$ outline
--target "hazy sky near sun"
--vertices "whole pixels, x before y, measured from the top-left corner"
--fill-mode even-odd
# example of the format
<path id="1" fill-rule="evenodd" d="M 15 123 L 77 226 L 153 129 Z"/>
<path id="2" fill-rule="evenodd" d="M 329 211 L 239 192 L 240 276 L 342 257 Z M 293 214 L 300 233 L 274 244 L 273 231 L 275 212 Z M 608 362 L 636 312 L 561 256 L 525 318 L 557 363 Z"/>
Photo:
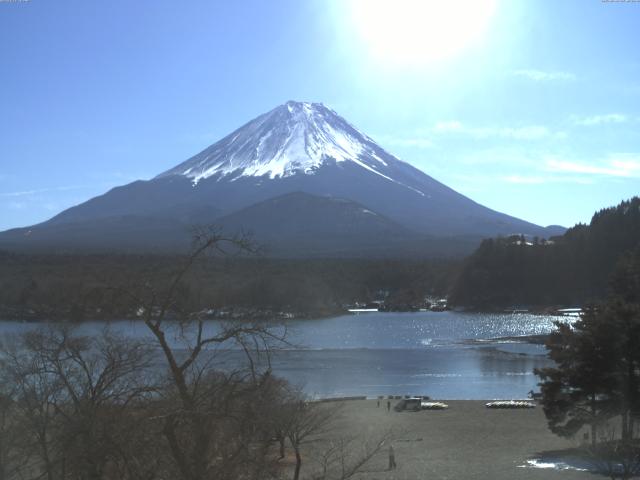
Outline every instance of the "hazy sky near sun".
<path id="1" fill-rule="evenodd" d="M 543 225 L 588 222 L 593 212 L 640 193 L 640 3 L 595 1 L 489 1 L 447 8 L 448 2 L 331 0 L 214 1 L 116 0 L 31 0 L 0 3 L 0 230 L 40 222 L 69 207 L 136 179 L 149 179 L 188 158 L 256 116 L 288 100 L 324 102 L 395 155 L 478 202 L 495 209 Z"/>

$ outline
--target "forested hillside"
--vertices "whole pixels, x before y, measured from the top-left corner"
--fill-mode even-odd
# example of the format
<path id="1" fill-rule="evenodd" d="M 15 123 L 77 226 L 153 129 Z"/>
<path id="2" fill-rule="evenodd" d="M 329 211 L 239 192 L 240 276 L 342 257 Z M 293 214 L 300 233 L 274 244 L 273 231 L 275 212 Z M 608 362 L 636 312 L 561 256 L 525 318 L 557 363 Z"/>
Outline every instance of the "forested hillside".
<path id="1" fill-rule="evenodd" d="M 579 224 L 569 230 L 563 235 L 547 241 L 516 236 L 484 240 L 480 246 L 465 262 L 457 279 L 454 283 L 450 297 L 451 304 L 481 309 L 520 306 L 580 305 L 586 302 L 600 299 L 606 295 L 611 273 L 623 254 L 640 245 L 640 198 L 635 197 L 614 207 L 603 209 L 594 215 L 589 225 Z"/>
<path id="2" fill-rule="evenodd" d="M 299 316 L 319 316 L 342 312 L 347 304 L 383 299 L 390 305 L 408 305 L 422 303 L 426 295 L 441 296 L 448 290 L 460 262 L 452 260 L 431 261 L 343 259 L 311 260 L 279 260 L 257 257 L 207 258 L 200 260 L 185 280 L 184 298 L 188 298 L 190 311 L 209 309 L 239 317 L 264 316 L 286 312 Z M 184 256 L 88 255 L 25 255 L 0 252 L 0 319 L 45 319 L 58 318 L 75 320 L 121 318 L 133 317 L 138 307 L 131 294 L 144 287 L 162 290 L 186 260 Z"/>

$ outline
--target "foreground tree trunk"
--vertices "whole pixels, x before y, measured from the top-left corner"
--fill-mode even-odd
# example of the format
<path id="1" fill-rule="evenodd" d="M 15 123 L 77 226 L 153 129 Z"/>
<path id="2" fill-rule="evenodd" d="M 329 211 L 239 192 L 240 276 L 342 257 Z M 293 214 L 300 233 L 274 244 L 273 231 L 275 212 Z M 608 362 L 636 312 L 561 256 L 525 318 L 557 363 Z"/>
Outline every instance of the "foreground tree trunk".
<path id="1" fill-rule="evenodd" d="M 590 425 L 591 437 L 591 445 L 594 449 L 597 444 L 597 431 L 596 414 L 597 416 L 596 398 L 594 394 L 592 394 L 591 403 L 591 413 L 593 420 Z"/>
<path id="2" fill-rule="evenodd" d="M 295 468 L 293 480 L 299 480 L 299 477 L 302 464 L 302 459 L 299 448 L 295 448 L 296 465 Z"/>
<path id="3" fill-rule="evenodd" d="M 284 459 L 285 455 L 285 439 L 284 435 L 280 434 L 278 434 L 277 439 L 278 439 L 279 447 L 279 459 Z"/>

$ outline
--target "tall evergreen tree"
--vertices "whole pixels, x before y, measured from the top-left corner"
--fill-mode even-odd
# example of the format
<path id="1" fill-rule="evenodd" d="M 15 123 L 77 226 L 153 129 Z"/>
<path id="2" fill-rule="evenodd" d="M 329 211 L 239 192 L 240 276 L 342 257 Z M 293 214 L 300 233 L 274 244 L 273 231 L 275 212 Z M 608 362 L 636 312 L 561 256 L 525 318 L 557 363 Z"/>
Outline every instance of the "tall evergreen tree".
<path id="1" fill-rule="evenodd" d="M 591 426 L 591 444 L 595 445 L 597 437 L 597 426 L 613 415 L 617 401 L 615 395 L 616 379 L 614 373 L 614 353 L 616 342 L 611 330 L 600 319 L 598 311 L 591 307 L 579 321 L 572 325 L 556 321 L 557 330 L 551 334 L 547 342 L 548 355 L 555 363 L 555 367 L 536 369 L 535 373 L 541 378 L 542 405 L 551 431 L 561 436 L 571 437 L 586 425 Z"/>
<path id="2" fill-rule="evenodd" d="M 540 376 L 544 410 L 551 430 L 561 436 L 571 436 L 586 425 L 591 425 L 592 441 L 595 445 L 597 425 L 615 416 L 620 418 L 620 433 L 623 444 L 629 445 L 633 439 L 635 422 L 640 415 L 640 289 L 640 247 L 622 258 L 612 278 L 612 294 L 606 303 L 597 308 L 589 308 L 574 325 L 557 321 L 557 330 L 550 335 L 547 344 L 549 358 L 555 361 L 555 366 L 536 370 L 536 374 Z"/>

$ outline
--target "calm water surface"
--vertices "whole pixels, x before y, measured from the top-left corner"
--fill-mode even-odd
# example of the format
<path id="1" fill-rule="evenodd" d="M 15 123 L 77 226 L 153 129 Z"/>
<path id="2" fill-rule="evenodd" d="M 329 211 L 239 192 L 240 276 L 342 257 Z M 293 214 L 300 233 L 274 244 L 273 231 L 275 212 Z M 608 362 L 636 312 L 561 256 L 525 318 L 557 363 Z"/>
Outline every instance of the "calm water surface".
<path id="1" fill-rule="evenodd" d="M 370 313 L 315 320 L 297 320 L 288 323 L 288 337 L 292 345 L 274 355 L 273 372 L 301 386 L 308 394 L 321 397 L 356 395 L 420 394 L 443 399 L 473 399 L 524 398 L 529 390 L 536 389 L 537 378 L 533 374 L 533 368 L 549 365 L 544 347 L 508 337 L 519 337 L 549 333 L 553 328 L 553 321 L 558 318 L 523 314 L 473 314 L 450 312 L 422 312 L 418 313 Z M 112 328 L 134 337 L 145 337 L 149 335 L 141 323 L 121 321 L 111 323 Z M 18 322 L 0 322 L 0 334 L 16 333 L 36 326 Z M 78 329 L 85 334 L 97 333 L 105 327 L 104 322 L 87 322 Z"/>

